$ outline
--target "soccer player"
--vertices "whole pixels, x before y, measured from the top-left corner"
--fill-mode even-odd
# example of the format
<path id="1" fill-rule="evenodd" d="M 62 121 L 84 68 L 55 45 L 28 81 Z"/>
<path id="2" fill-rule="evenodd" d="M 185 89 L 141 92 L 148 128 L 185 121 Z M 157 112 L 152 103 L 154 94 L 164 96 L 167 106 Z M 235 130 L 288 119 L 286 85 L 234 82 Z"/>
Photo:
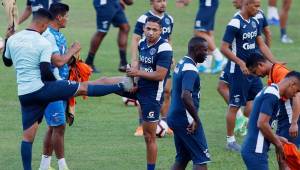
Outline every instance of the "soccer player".
<path id="1" fill-rule="evenodd" d="M 51 55 L 53 51 L 51 43 L 41 35 L 47 28 L 52 17 L 52 16 L 46 9 L 40 8 L 35 14 L 28 28 L 13 35 L 8 39 L 4 53 L 2 57 L 3 61 L 6 66 L 15 66 L 18 88 L 18 95 L 21 107 L 22 116 L 23 134 L 21 145 L 21 154 L 24 170 L 31 170 L 32 146 L 39 124 L 42 120 L 46 106 L 51 102 L 62 100 L 66 100 L 73 96 L 85 95 L 88 96 L 100 96 L 123 91 L 128 91 L 133 87 L 133 83 L 130 78 L 124 78 L 123 82 L 121 83 L 110 85 L 100 85 L 96 83 L 90 86 L 90 82 L 83 82 L 81 83 L 64 80 L 56 81 L 51 69 Z"/>
<path id="2" fill-rule="evenodd" d="M 69 68 L 67 63 L 75 53 L 77 51 L 80 49 L 79 43 L 75 43 L 68 51 L 67 48 L 67 44 L 65 36 L 60 32 L 60 28 L 65 28 L 68 20 L 68 16 L 69 6 L 65 4 L 61 3 L 55 3 L 51 5 L 49 10 L 54 18 L 54 20 L 50 22 L 50 24 L 47 29 L 42 35 L 50 42 L 53 47 L 53 50 L 51 59 L 54 69 L 54 73 L 57 79 L 68 80 L 69 74 Z M 45 136 L 44 141 L 44 145 L 42 159 L 40 165 L 40 170 L 48 170 L 51 164 L 51 156 L 54 149 L 56 156 L 58 160 L 59 170 L 67 170 L 68 168 L 64 156 L 64 136 L 66 120 L 65 113 L 67 101 L 59 101 L 53 102 L 48 105 L 45 111 L 45 118 L 48 125 L 48 129 Z"/>
<path id="3" fill-rule="evenodd" d="M 224 99 L 227 104 L 229 103 L 229 81 L 228 79 L 230 67 L 230 63 L 229 61 L 221 73 L 220 76 L 218 85 L 217 90 L 219 93 Z M 271 43 L 271 33 L 270 29 L 266 20 L 266 18 L 262 10 L 259 10 L 255 17 L 259 22 L 259 27 L 265 38 L 265 42 L 268 47 L 270 47 Z M 240 108 L 237 113 L 236 122 L 234 130 L 235 133 L 240 131 L 243 136 L 246 132 L 246 128 L 244 128 L 244 126 L 247 121 L 243 115 L 243 114 Z M 232 3 L 235 8 L 240 10 L 242 6 L 242 0 L 233 0 Z"/>
<path id="4" fill-rule="evenodd" d="M 48 9 L 49 9 L 52 3 L 56 3 L 62 1 L 60 0 L 27 0 L 26 7 L 24 11 L 19 19 L 19 24 L 23 23 L 23 22 L 29 18 L 31 14 L 36 12 L 37 10 L 41 8 Z"/>
<path id="5" fill-rule="evenodd" d="M 125 73 L 127 63 L 126 54 L 128 35 L 130 28 L 123 9 L 119 1 L 120 0 L 94 0 L 93 3 L 96 12 L 97 26 L 97 31 L 93 36 L 90 43 L 90 47 L 88 55 L 85 62 L 92 67 L 94 73 L 99 73 L 99 70 L 95 67 L 94 63 L 94 59 L 97 51 L 108 31 L 111 24 L 119 28 L 118 38 L 118 42 L 120 61 L 118 70 Z"/>
<path id="6" fill-rule="evenodd" d="M 151 16 L 155 16 L 161 19 L 162 23 L 162 29 L 161 38 L 166 39 L 170 44 L 171 38 L 171 36 L 174 22 L 172 16 L 171 16 L 166 12 L 167 0 L 150 0 L 151 10 L 140 16 L 137 21 L 135 26 L 134 33 L 132 36 L 131 52 L 132 62 L 132 66 L 136 68 L 138 68 L 138 60 L 137 56 L 138 52 L 138 44 L 140 40 L 144 37 L 144 33 L 143 28 L 145 24 L 147 17 Z M 170 103 L 171 84 L 171 80 L 169 75 L 165 85 L 164 94 L 164 101 L 161 110 L 161 116 L 162 120 L 166 121 L 166 119 Z M 141 114 L 139 114 L 139 126 L 138 126 L 134 135 L 137 136 L 141 136 L 143 135 L 142 122 Z M 166 132 L 170 133 L 170 129 Z M 139 111 L 140 113 L 140 109 L 138 109 Z"/>
<path id="7" fill-rule="evenodd" d="M 281 41 L 283 43 L 293 43 L 293 40 L 287 35 L 286 26 L 287 28 L 288 14 L 290 9 L 291 3 L 292 5 L 292 0 L 282 0 L 282 6 L 279 17 L 278 15 L 278 11 L 276 6 L 277 2 L 277 0 L 268 0 L 268 21 L 270 25 L 280 25 L 280 29 Z"/>
<path id="8" fill-rule="evenodd" d="M 240 145 L 236 141 L 234 135 L 234 130 L 235 124 L 236 114 L 240 107 L 245 106 L 244 114 L 248 117 L 251 109 L 252 101 L 256 95 L 262 88 L 262 82 L 258 77 L 250 75 L 245 63 L 248 58 L 250 54 L 256 50 L 256 46 L 258 46 L 260 50 L 272 63 L 276 63 L 277 61 L 273 59 L 273 56 L 271 52 L 264 42 L 263 37 L 262 39 L 257 19 L 253 17 L 257 14 L 260 7 L 260 0 L 244 0 L 242 7 L 238 14 L 234 16 L 227 26 L 223 39 L 222 43 L 221 48 L 222 53 L 230 60 L 229 80 L 230 84 L 229 95 L 229 106 L 228 111 L 226 116 L 227 130 L 227 143 L 226 147 L 230 150 L 240 152 Z"/>
<path id="9" fill-rule="evenodd" d="M 282 162 L 284 155 L 282 142 L 287 142 L 286 139 L 273 133 L 271 126 L 271 121 L 276 115 L 279 109 L 280 103 L 280 98 L 283 97 L 289 99 L 293 97 L 300 92 L 300 73 L 295 71 L 290 71 L 283 80 L 276 84 L 272 84 L 266 87 L 256 96 L 254 100 L 252 112 L 251 112 L 248 126 L 248 134 L 244 140 L 241 153 L 248 170 L 254 170 L 252 169 L 263 170 L 268 170 L 268 155 L 269 147 L 271 143 L 275 145 L 277 155 L 279 162 L 279 169 L 284 169 Z"/>
<path id="10" fill-rule="evenodd" d="M 283 97 L 280 98 L 280 108 L 277 116 L 276 114 L 277 123 L 277 127 L 276 134 L 285 137 L 290 142 L 294 143 L 298 148 L 300 145 L 300 136 L 298 135 L 300 126 L 299 116 L 300 112 L 300 93 L 298 93 L 291 99 L 287 99 Z M 252 53 L 251 56 L 251 60 L 248 60 L 246 64 L 250 71 L 252 73 L 258 76 L 263 77 L 268 76 L 268 85 L 271 85 L 273 83 L 278 83 L 290 72 L 284 65 L 278 64 L 274 64 L 270 62 L 259 53 Z"/>
<path id="11" fill-rule="evenodd" d="M 200 73 L 201 72 L 205 72 L 209 73 L 209 72 L 213 73 L 213 74 L 221 71 L 222 70 L 225 63 L 224 58 L 220 51 L 216 46 L 214 39 L 214 30 L 215 16 L 218 8 L 219 2 L 219 0 L 199 0 L 199 6 L 195 21 L 194 32 L 195 36 L 197 36 L 202 37 L 206 39 L 208 43 L 210 53 L 213 54 L 208 56 L 205 62 L 198 67 Z M 212 55 L 215 59 L 214 68 L 211 69 L 212 60 Z"/>
<path id="12" fill-rule="evenodd" d="M 189 161 L 193 160 L 193 170 L 202 170 L 207 169 L 207 163 L 210 162 L 210 157 L 204 132 L 198 113 L 200 97 L 200 79 L 198 75 L 197 63 L 202 63 L 206 58 L 208 51 L 208 42 L 203 38 L 199 37 L 195 37 L 190 39 L 188 46 L 188 54 L 179 61 L 174 70 L 173 77 L 173 85 L 170 111 L 168 117 L 168 124 L 172 129 L 174 133 L 174 139 L 176 150 L 176 160 L 171 170 L 181 170 L 185 169 Z"/>
<path id="13" fill-rule="evenodd" d="M 140 105 L 142 113 L 143 123 L 142 121 L 143 133 L 146 144 L 147 156 L 147 170 L 154 170 L 157 157 L 156 130 L 157 124 L 159 120 L 159 114 L 161 107 L 162 102 L 162 98 L 164 91 L 165 82 L 170 71 L 172 60 L 173 54 L 172 49 L 170 45 L 165 39 L 161 38 L 162 28 L 162 21 L 158 17 L 152 16 L 148 16 L 145 22 L 144 28 L 144 32 L 145 38 L 140 41 L 138 46 L 139 56 L 139 69 L 132 67 L 127 70 L 127 75 L 138 78 L 136 97 Z"/>

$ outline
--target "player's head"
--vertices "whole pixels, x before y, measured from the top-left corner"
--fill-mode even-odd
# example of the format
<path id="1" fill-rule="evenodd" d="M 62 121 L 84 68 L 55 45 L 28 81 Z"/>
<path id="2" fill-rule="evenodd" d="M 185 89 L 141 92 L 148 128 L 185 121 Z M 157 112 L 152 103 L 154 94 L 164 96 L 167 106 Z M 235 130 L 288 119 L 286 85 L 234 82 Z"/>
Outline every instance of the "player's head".
<path id="1" fill-rule="evenodd" d="M 160 13 L 164 13 L 166 11 L 167 1 L 168 0 L 150 0 L 150 3 L 154 11 Z"/>
<path id="2" fill-rule="evenodd" d="M 295 97 L 293 96 L 297 95 L 295 94 L 300 92 L 300 73 L 296 71 L 293 71 L 289 72 L 286 76 L 283 81 L 287 82 L 287 83 L 284 89 L 280 89 L 283 90 L 281 94 L 285 96 L 285 97 L 289 99 L 290 98 Z"/>
<path id="3" fill-rule="evenodd" d="M 148 16 L 150 17 L 147 17 L 143 30 L 144 30 L 144 33 L 148 42 L 152 43 L 157 41 L 160 36 L 162 31 L 161 25 L 161 21 L 158 17 L 152 16 Z"/>
<path id="4" fill-rule="evenodd" d="M 33 24 L 35 25 L 40 33 L 44 32 L 47 28 L 49 23 L 53 18 L 51 14 L 48 10 L 41 8 L 38 10 L 33 14 L 32 23 Z"/>
<path id="5" fill-rule="evenodd" d="M 193 60 L 197 63 L 203 63 L 205 60 L 208 53 L 208 44 L 206 40 L 204 38 L 200 37 L 195 37 L 191 38 L 188 44 L 188 56 L 193 58 Z"/>
<path id="6" fill-rule="evenodd" d="M 67 4 L 61 3 L 54 3 L 50 6 L 49 10 L 53 17 L 55 22 L 59 25 L 60 28 L 65 28 L 68 20 L 68 16 L 69 6 Z"/>
<path id="7" fill-rule="evenodd" d="M 233 5 L 236 9 L 240 9 L 242 6 L 242 4 L 243 0 L 232 0 Z"/>
<path id="8" fill-rule="evenodd" d="M 250 72 L 255 75 L 260 77 L 264 77 L 269 74 L 270 70 L 269 66 L 270 64 L 270 63 L 262 54 L 258 52 L 253 52 L 255 53 L 251 53 L 248 60 L 246 61 L 246 65 Z"/>
<path id="9" fill-rule="evenodd" d="M 260 0 L 243 0 L 242 7 L 243 10 L 245 10 L 249 16 L 254 17 L 257 13 L 259 11 L 260 5 Z"/>

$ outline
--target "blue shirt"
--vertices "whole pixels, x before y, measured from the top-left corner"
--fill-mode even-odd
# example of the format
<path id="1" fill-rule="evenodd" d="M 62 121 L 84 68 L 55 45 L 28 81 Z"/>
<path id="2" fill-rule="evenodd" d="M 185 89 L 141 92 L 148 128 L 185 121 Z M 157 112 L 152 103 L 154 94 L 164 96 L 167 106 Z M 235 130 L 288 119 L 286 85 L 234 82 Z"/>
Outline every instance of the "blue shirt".
<path id="1" fill-rule="evenodd" d="M 14 66 L 16 71 L 16 76 L 18 87 L 18 95 L 23 95 L 31 93 L 36 91 L 43 87 L 44 85 L 41 79 L 41 73 L 39 67 L 41 62 L 46 62 L 50 63 L 51 61 L 52 47 L 49 41 L 42 36 L 38 32 L 31 30 L 23 30 L 11 36 L 8 40 L 6 46 L 5 57 L 12 60 Z"/>
<path id="2" fill-rule="evenodd" d="M 278 86 L 276 84 L 272 84 L 271 86 L 266 87 L 259 93 L 257 95 L 254 100 L 253 105 L 252 111 L 250 115 L 248 126 L 248 132 L 243 144 L 243 152 L 252 153 L 258 153 L 265 154 L 269 151 L 270 142 L 266 139 L 264 137 L 260 130 L 258 129 L 257 125 L 258 119 L 260 114 L 265 114 L 271 117 L 272 118 L 269 122 L 271 126 L 272 119 L 274 119 L 279 110 L 279 98 L 280 100 L 279 90 Z"/>
<path id="3" fill-rule="evenodd" d="M 246 62 L 249 57 L 250 53 L 255 52 L 256 46 L 257 45 L 256 40 L 257 36 L 261 36 L 261 32 L 259 29 L 258 20 L 253 17 L 252 17 L 247 20 L 243 19 L 243 18 L 239 12 L 229 23 L 227 26 L 223 39 L 223 41 L 229 43 L 231 46 L 232 51 L 235 55 L 241 59 Z"/>
<path id="4" fill-rule="evenodd" d="M 191 57 L 186 56 L 180 60 L 176 66 L 173 73 L 172 91 L 171 98 L 172 98 L 170 108 L 168 115 L 168 122 L 172 123 L 173 124 L 186 126 L 192 122 L 193 120 L 192 118 L 186 109 L 181 98 L 181 95 L 184 90 L 187 90 L 191 92 L 193 100 L 193 103 L 197 110 L 197 112 L 199 108 L 200 94 L 200 78 L 198 75 L 198 71 L 196 67 L 196 64 Z"/>
<path id="5" fill-rule="evenodd" d="M 168 40 L 171 34 L 173 29 L 174 21 L 172 17 L 166 13 L 164 13 L 164 15 L 160 17 L 160 16 L 155 15 L 152 11 L 148 11 L 148 12 L 144 14 L 139 17 L 135 26 L 134 33 L 143 37 L 143 28 L 145 24 L 146 20 L 149 16 L 153 16 L 157 17 L 161 19 L 162 29 L 161 37 Z"/>
<path id="6" fill-rule="evenodd" d="M 27 0 L 27 6 L 31 6 L 32 8 L 32 12 L 36 12 L 37 10 L 41 8 L 48 9 L 49 9 L 52 3 L 56 3 L 62 1 L 60 0 Z"/>
<path id="7" fill-rule="evenodd" d="M 45 32 L 43 34 L 44 37 L 50 41 L 53 47 L 53 51 L 52 54 L 58 53 L 56 54 L 62 55 L 66 54 L 67 50 L 67 42 L 65 37 L 62 33 L 55 29 L 49 26 Z M 63 66 L 59 68 L 59 77 L 65 80 L 67 80 L 69 76 L 69 68 L 67 64 L 64 64 Z M 58 78 L 56 74 L 56 78 Z"/>
<path id="8" fill-rule="evenodd" d="M 167 41 L 159 37 L 159 40 L 154 44 L 150 46 L 148 46 L 146 39 L 142 39 L 139 43 L 138 49 L 139 53 L 139 60 L 140 70 L 143 70 L 148 72 L 152 72 L 156 71 L 156 67 L 159 66 L 168 69 L 168 71 L 167 75 L 169 74 L 171 64 L 173 55 L 173 52 L 171 47 L 169 43 L 165 42 Z M 166 78 L 167 76 L 161 81 L 148 80 L 143 78 L 139 78 L 138 84 L 139 92 L 143 93 L 143 94 L 147 93 L 148 94 L 154 94 L 157 96 L 155 97 L 157 101 L 161 101 Z"/>
<path id="9" fill-rule="evenodd" d="M 218 0 L 199 0 L 200 7 L 207 7 L 214 6 L 218 6 L 218 2 L 219 4 Z"/>
<path id="10" fill-rule="evenodd" d="M 120 4 L 120 1 L 118 0 L 93 0 L 93 3 L 95 7 L 104 7 L 104 8 L 108 7 L 119 8 L 117 9 L 122 8 Z"/>

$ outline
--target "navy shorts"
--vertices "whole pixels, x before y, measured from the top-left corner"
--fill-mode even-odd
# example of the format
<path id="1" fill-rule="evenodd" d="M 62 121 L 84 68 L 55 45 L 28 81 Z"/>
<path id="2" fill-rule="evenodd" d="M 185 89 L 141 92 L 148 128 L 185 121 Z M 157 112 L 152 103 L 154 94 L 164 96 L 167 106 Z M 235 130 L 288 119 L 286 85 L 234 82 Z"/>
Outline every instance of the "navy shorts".
<path id="1" fill-rule="evenodd" d="M 226 84 L 230 84 L 229 81 L 229 74 L 230 64 L 228 63 L 230 63 L 229 61 L 221 72 L 219 78 L 219 80 L 225 82 Z"/>
<path id="2" fill-rule="evenodd" d="M 198 31 L 203 31 L 205 32 L 212 31 L 214 30 L 215 16 L 218 6 L 201 6 L 198 11 L 196 17 L 195 22 L 194 29 Z"/>
<path id="3" fill-rule="evenodd" d="M 269 170 L 268 165 L 268 158 L 267 154 L 251 153 L 243 152 L 242 150 L 241 155 L 245 164 L 247 168 L 247 170 Z"/>
<path id="4" fill-rule="evenodd" d="M 66 117 L 65 115 L 67 103 L 68 102 L 61 100 L 53 102 L 52 102 L 48 104 L 47 108 L 45 110 L 45 119 L 49 127 L 50 126 L 58 126 L 65 125 L 66 123 Z"/>
<path id="5" fill-rule="evenodd" d="M 23 130 L 25 130 L 32 126 L 35 122 L 41 123 L 39 122 L 41 122 L 47 106 L 50 102 L 52 102 L 60 100 L 67 100 L 71 97 L 74 96 L 79 88 L 79 83 L 66 80 L 61 80 L 59 81 L 45 82 L 43 87 L 35 92 L 19 96 L 19 100 L 21 105 L 22 117 Z"/>
<path id="6" fill-rule="evenodd" d="M 174 134 L 174 139 L 176 150 L 176 162 L 183 163 L 185 163 L 191 160 L 193 161 L 193 164 L 200 164 L 198 165 L 205 164 L 209 162 L 210 162 L 210 156 L 204 132 L 202 125 L 202 123 L 200 123 L 197 130 L 196 130 L 194 134 L 187 134 L 186 126 L 180 126 L 169 124 L 170 128 L 173 130 Z"/>
<path id="7" fill-rule="evenodd" d="M 230 70 L 229 79 L 230 84 L 229 91 L 229 105 L 232 106 L 240 107 L 241 106 L 245 106 L 247 101 L 249 101 L 253 100 L 258 93 L 262 90 L 263 86 L 261 79 L 259 77 L 251 75 L 247 76 L 244 75 L 241 70 L 239 66 L 238 66 L 233 63 L 235 68 Z"/>
<path id="8" fill-rule="evenodd" d="M 97 31 L 102 32 L 108 32 L 110 25 L 112 24 L 116 27 L 117 27 L 123 24 L 127 24 L 128 22 L 125 14 L 123 9 L 122 9 L 120 5 L 112 4 L 112 5 L 94 6 L 94 7 L 96 11 L 96 15 Z"/>

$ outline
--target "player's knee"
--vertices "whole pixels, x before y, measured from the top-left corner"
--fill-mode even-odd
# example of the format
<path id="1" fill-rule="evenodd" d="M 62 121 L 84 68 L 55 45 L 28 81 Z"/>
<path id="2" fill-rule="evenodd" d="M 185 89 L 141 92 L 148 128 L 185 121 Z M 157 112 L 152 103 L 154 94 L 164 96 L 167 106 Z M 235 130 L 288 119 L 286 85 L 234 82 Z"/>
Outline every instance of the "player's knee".
<path id="1" fill-rule="evenodd" d="M 156 137 L 156 135 L 152 135 L 150 134 L 144 133 L 144 137 L 146 144 L 148 144 L 155 143 Z"/>
<path id="2" fill-rule="evenodd" d="M 120 26 L 120 31 L 124 32 L 125 33 L 129 33 L 130 31 L 130 25 L 128 24 L 124 24 Z"/>
<path id="3" fill-rule="evenodd" d="M 167 89 L 167 87 L 164 92 L 164 98 L 165 100 L 169 100 L 170 98 L 171 93 L 171 89 Z"/>
<path id="4" fill-rule="evenodd" d="M 60 136 L 63 136 L 65 131 L 65 125 L 62 125 L 58 126 L 54 127 L 54 128 L 53 132 Z"/>

